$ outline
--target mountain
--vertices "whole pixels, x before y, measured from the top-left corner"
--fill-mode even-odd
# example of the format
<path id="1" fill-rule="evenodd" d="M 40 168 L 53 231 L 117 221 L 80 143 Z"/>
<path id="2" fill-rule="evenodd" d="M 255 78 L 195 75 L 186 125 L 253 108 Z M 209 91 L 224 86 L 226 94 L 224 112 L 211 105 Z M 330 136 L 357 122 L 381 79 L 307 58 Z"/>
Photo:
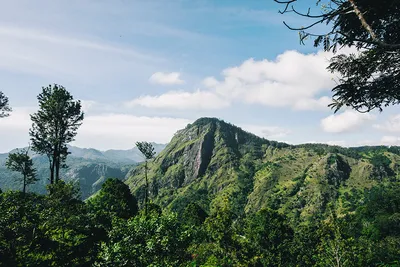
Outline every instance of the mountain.
<path id="1" fill-rule="evenodd" d="M 142 162 L 144 159 L 141 153 L 136 146 L 134 148 L 127 150 L 108 150 L 103 152 L 104 156 L 111 161 L 122 162 L 132 162 L 130 161 L 137 162 Z M 160 144 L 152 142 L 151 144 L 152 144 L 157 154 L 161 152 L 166 146 L 165 144 Z"/>
<path id="2" fill-rule="evenodd" d="M 180 211 L 189 203 L 196 202 L 207 211 L 227 200 L 238 215 L 259 210 L 265 207 L 271 207 L 285 214 L 292 220 L 305 222 L 314 216 L 321 216 L 328 211 L 328 207 L 336 207 L 338 211 L 353 209 L 357 205 L 358 197 L 364 190 L 386 181 L 395 181 L 399 175 L 400 157 L 400 147 L 370 147 L 348 148 L 318 144 L 291 145 L 263 139 L 226 122 L 213 118 L 201 118 L 175 134 L 171 141 L 161 153 L 151 162 L 149 167 L 150 195 L 153 202 L 171 210 Z M 132 191 L 141 202 L 144 197 L 144 167 L 141 165 L 130 170 L 126 180 Z"/>
<path id="3" fill-rule="evenodd" d="M 86 159 L 101 160 L 105 160 L 116 163 L 121 163 L 130 164 L 140 162 L 142 162 L 144 159 L 141 153 L 136 146 L 131 149 L 125 150 L 111 150 L 101 151 L 91 148 L 81 148 L 72 146 L 68 146 L 69 151 L 73 157 L 78 157 Z M 153 147 L 155 148 L 155 152 L 158 153 L 164 149 L 166 145 L 164 144 L 160 144 L 152 142 Z"/>
<path id="4" fill-rule="evenodd" d="M 71 154 L 67 158 L 67 164 L 68 168 L 61 170 L 61 176 L 63 180 L 79 183 L 83 200 L 100 189 L 103 182 L 110 177 L 124 179 L 128 171 L 139 163 L 138 162 L 143 161 L 139 150 L 135 147 L 128 150 L 115 150 L 101 151 L 91 148 L 81 148 L 72 146 L 68 146 L 68 150 Z M 28 186 L 28 191 L 41 193 L 45 193 L 49 178 L 48 161 L 47 157 L 30 152 L 32 158 L 36 169 L 39 181 L 32 185 Z M 10 171 L 4 166 L 9 153 L 17 151 L 17 148 L 8 153 L 0 154 L 0 188 L 3 190 L 11 189 L 16 190 L 20 190 L 22 185 L 18 178 L 20 174 Z M 166 145 L 153 143 L 157 154 Z"/>

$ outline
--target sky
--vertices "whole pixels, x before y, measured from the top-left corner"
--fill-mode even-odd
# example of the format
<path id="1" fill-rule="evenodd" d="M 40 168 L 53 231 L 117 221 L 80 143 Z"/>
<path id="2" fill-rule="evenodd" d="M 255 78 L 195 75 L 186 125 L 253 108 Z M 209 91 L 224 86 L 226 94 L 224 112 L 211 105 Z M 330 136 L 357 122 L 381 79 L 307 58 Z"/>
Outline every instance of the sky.
<path id="1" fill-rule="evenodd" d="M 311 40 L 300 45 L 298 32 L 289 30 L 284 26 L 283 20 L 295 26 L 306 25 L 305 19 L 289 14 L 282 15 L 277 12 L 283 7 L 271 0 L 35 0 L 0 0 L 0 88 L 9 98 L 13 111 L 10 117 L 0 120 L 0 153 L 19 147 L 25 147 L 29 142 L 30 115 L 38 110 L 36 98 L 42 87 L 54 83 L 64 85 L 74 98 L 82 101 L 85 118 L 72 145 L 101 149 L 129 149 L 138 141 L 169 142 L 175 132 L 201 117 L 214 117 L 222 119 L 265 138 L 294 144 L 315 142 L 349 146 L 372 145 L 400 145 L 400 110 L 398 106 L 389 107 L 380 112 L 361 114 L 346 108 L 335 114 L 328 106 L 337 77 L 325 69 L 332 54 L 313 47 Z M 307 6 L 299 6 L 303 11 Z"/>

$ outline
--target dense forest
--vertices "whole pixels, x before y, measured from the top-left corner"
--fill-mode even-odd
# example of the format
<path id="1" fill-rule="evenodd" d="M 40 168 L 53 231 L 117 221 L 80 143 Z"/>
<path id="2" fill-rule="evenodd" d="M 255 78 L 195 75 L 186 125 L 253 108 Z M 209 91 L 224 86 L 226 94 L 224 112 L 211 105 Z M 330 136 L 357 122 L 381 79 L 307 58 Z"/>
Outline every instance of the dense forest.
<path id="1" fill-rule="evenodd" d="M 43 195 L 13 191 L 3 192 L 0 196 L 0 266 L 7 266 L 398 266 L 400 238 L 400 189 L 398 182 L 386 182 L 363 192 L 351 192 L 343 205 L 350 207 L 351 212 L 339 215 L 334 207 L 328 207 L 325 217 L 316 216 L 305 223 L 298 223 L 271 207 L 241 216 L 234 213 L 235 208 L 227 199 L 207 213 L 197 203 L 188 203 L 182 213 L 172 212 L 150 202 L 146 214 L 143 209 L 138 210 L 138 203 L 126 184 L 117 179 L 109 179 L 104 183 L 100 192 L 85 202 L 79 200 L 79 192 L 72 186 L 61 181 L 47 187 L 51 194 Z"/>

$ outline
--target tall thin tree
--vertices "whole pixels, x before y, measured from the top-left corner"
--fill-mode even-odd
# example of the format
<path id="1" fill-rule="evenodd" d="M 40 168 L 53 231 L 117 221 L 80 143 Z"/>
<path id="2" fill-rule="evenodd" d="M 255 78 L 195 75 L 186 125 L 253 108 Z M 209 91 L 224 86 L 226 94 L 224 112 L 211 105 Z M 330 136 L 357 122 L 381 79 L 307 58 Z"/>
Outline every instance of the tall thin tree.
<path id="1" fill-rule="evenodd" d="M 82 122 L 84 114 L 81 110 L 81 102 L 74 100 L 72 95 L 61 85 L 54 84 L 42 88 L 42 92 L 38 96 L 39 108 L 38 112 L 30 116 L 33 123 L 30 132 L 32 143 L 32 150 L 43 155 L 47 155 L 49 160 L 50 178 L 51 185 L 60 179 L 60 168 L 65 167 L 65 163 L 68 153 L 67 144 L 73 141 L 78 129 Z"/>
<path id="2" fill-rule="evenodd" d="M 147 170 L 148 172 L 148 161 L 154 157 L 156 153 L 154 150 L 155 150 L 152 144 L 148 142 L 136 142 L 136 145 L 139 150 L 143 155 L 145 158 L 145 189 L 146 187 L 145 196 L 145 215 L 147 215 L 147 210 L 148 198 L 149 188 Z"/>
<path id="3" fill-rule="evenodd" d="M 28 185 L 32 184 L 39 180 L 36 177 L 36 170 L 33 166 L 33 162 L 30 156 L 28 155 L 30 146 L 26 150 L 18 151 L 14 153 L 10 153 L 8 156 L 6 163 L 6 167 L 11 170 L 14 171 L 19 172 L 22 174 L 23 178 L 23 193 L 25 196 L 27 184 Z"/>

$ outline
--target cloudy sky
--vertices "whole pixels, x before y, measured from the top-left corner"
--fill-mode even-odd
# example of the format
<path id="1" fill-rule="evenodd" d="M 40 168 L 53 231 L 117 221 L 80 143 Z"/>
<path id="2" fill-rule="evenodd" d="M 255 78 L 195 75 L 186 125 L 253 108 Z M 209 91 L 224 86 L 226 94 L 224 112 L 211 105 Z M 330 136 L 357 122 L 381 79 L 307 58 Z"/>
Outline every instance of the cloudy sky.
<path id="1" fill-rule="evenodd" d="M 350 146 L 370 144 L 400 144 L 400 107 L 387 108 L 383 113 L 360 114 L 346 109 L 335 115 L 326 105 L 330 103 L 331 91 L 337 77 L 325 70 L 331 54 L 315 49 L 310 42 L 300 46 L 297 32 L 287 30 L 281 21 L 285 20 L 294 25 L 305 25 L 305 21 L 297 17 L 278 14 L 281 5 L 267 0 L 37 0 L 0 0 L 0 88 L 9 98 L 14 111 L 10 117 L 0 120 L 0 153 L 28 145 L 29 114 L 37 110 L 36 97 L 44 86 L 55 83 L 65 86 L 76 99 L 82 100 L 86 116 L 73 145 L 102 149 L 127 149 L 132 147 L 135 141 L 143 140 L 167 143 L 175 132 L 200 117 L 207 116 L 221 118 L 263 137 L 295 144 L 309 142 L 317 142 Z"/>

